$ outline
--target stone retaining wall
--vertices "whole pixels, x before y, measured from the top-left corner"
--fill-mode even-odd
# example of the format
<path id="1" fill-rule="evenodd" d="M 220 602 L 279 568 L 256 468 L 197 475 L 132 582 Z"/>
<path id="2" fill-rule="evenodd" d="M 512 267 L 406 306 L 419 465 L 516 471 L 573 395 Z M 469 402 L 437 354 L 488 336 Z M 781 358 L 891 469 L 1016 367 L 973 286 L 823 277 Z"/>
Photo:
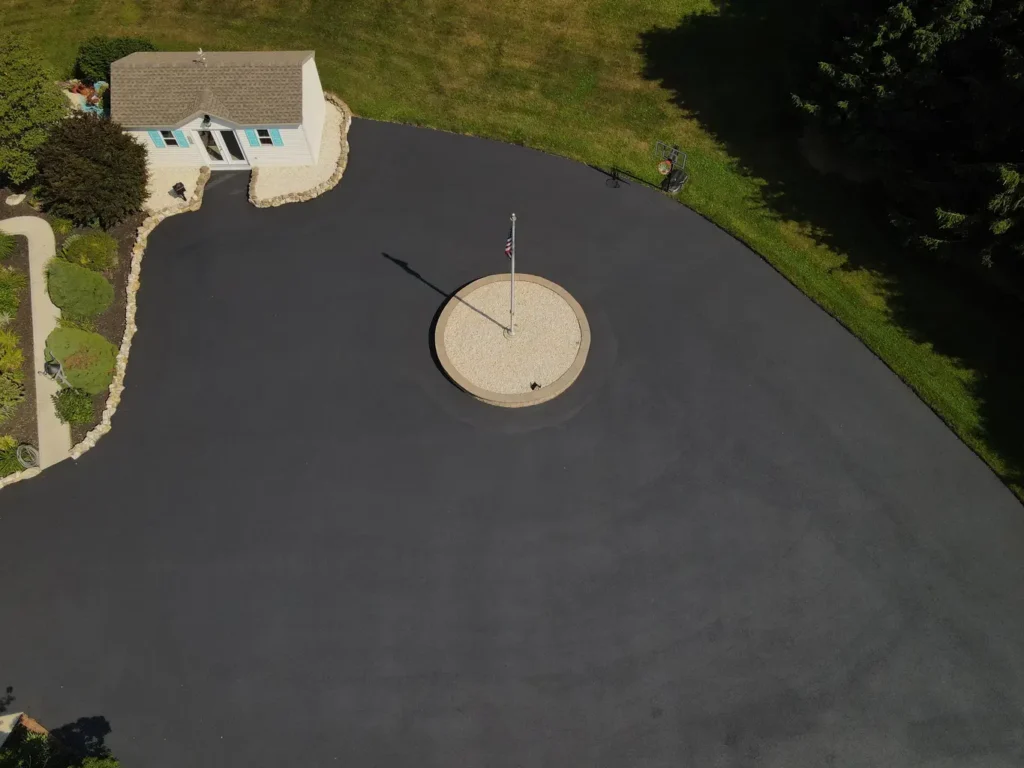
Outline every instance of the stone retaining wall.
<path id="1" fill-rule="evenodd" d="M 201 168 L 194 195 L 185 207 L 178 209 L 166 209 L 148 216 L 139 227 L 135 244 L 132 249 L 130 270 L 127 283 L 126 318 L 125 330 L 117 357 L 114 376 L 109 388 L 108 398 L 99 424 L 91 430 L 81 442 L 71 448 L 70 457 L 75 460 L 94 446 L 98 440 L 110 430 L 112 417 L 116 411 L 124 389 L 124 379 L 133 336 L 137 329 L 135 318 L 137 306 L 136 295 L 140 286 L 141 264 L 149 236 L 159 223 L 170 216 L 197 210 L 201 207 L 205 186 L 211 175 L 210 167 Z"/>
<path id="2" fill-rule="evenodd" d="M 334 188 L 339 182 L 347 165 L 349 146 L 347 138 L 352 119 L 352 114 L 347 104 L 334 94 L 329 92 L 324 92 L 325 99 L 339 109 L 342 114 L 342 121 L 340 133 L 341 149 L 335 170 L 326 181 L 302 192 L 291 193 L 269 198 L 259 198 L 255 195 L 259 168 L 253 168 L 249 185 L 249 201 L 256 207 L 274 207 L 293 202 L 302 202 L 310 200 Z"/>

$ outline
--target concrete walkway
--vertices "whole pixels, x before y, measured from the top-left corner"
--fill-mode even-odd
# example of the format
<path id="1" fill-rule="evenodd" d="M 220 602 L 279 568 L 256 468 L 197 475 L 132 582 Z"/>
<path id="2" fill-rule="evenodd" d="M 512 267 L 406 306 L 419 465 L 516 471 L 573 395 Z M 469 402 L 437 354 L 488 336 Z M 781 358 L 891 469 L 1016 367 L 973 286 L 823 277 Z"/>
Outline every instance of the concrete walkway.
<path id="1" fill-rule="evenodd" d="M 55 327 L 60 316 L 60 310 L 52 304 L 47 292 L 45 271 L 46 265 L 55 255 L 55 237 L 49 224 L 41 217 L 26 216 L 12 218 L 0 221 L 0 230 L 15 235 L 26 236 L 29 246 L 29 264 L 33 338 L 33 362 L 36 373 L 36 402 L 40 467 L 44 469 L 68 457 L 71 446 L 70 427 L 58 421 L 51 397 L 59 391 L 59 384 L 41 373 L 45 359 L 44 352 L 46 338 Z"/>

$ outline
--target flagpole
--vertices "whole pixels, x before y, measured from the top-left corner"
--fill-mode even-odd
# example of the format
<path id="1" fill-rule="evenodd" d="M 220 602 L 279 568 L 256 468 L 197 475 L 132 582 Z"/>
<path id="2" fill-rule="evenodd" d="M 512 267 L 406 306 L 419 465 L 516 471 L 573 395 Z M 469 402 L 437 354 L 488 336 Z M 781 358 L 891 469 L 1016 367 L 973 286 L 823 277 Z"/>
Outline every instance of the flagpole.
<path id="1" fill-rule="evenodd" d="M 515 239 L 516 217 L 515 213 L 511 214 L 511 236 L 512 242 L 511 259 L 510 288 L 510 315 L 509 336 L 514 335 L 515 301 Z"/>

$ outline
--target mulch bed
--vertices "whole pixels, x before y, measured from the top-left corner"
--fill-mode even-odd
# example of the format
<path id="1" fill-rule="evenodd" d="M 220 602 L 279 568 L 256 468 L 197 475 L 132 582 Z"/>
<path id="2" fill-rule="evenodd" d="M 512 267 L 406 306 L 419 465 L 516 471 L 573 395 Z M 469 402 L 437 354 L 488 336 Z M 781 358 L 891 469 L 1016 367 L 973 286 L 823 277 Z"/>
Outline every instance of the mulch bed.
<path id="1" fill-rule="evenodd" d="M 137 231 L 146 214 L 138 214 L 106 231 L 118 241 L 118 261 L 115 267 L 104 275 L 111 283 L 114 289 L 114 300 L 108 309 L 94 319 L 95 331 L 120 348 L 125 328 L 126 287 L 131 265 L 131 253 Z M 93 422 L 86 425 L 73 425 L 71 429 L 73 445 L 79 443 L 93 427 L 100 422 L 106 403 L 108 392 L 104 392 L 93 397 Z"/>
<path id="2" fill-rule="evenodd" d="M 126 286 L 131 264 L 131 253 L 137 230 L 146 216 L 140 212 L 107 232 L 118 241 L 118 264 L 104 276 L 112 283 L 115 299 L 106 311 L 94 319 L 94 330 L 119 348 L 125 328 Z M 26 295 L 19 309 L 18 317 L 12 326 L 22 339 L 26 357 L 26 399 L 19 407 L 12 420 L 0 427 L 0 434 L 9 434 L 37 446 L 38 440 L 35 413 L 35 374 L 32 358 L 31 309 L 26 288 Z M 81 441 L 91 429 L 100 422 L 107 398 L 107 391 L 93 397 L 93 421 L 89 424 L 71 426 L 72 445 Z M 40 216 L 51 222 L 54 217 L 39 211 L 24 203 L 12 207 L 0 202 L 0 219 L 18 216 Z M 27 273 L 27 247 L 25 239 L 19 237 L 16 253 L 8 263 L 21 265 Z M 27 419 L 29 439 L 14 431 L 21 418 Z M 0 201 L 12 194 L 10 190 L 0 189 Z M 59 254 L 64 238 L 57 234 L 57 253 Z M 86 228 L 75 228 L 75 232 L 87 232 Z"/>
<path id="3" fill-rule="evenodd" d="M 22 368 L 25 398 L 15 410 L 11 418 L 0 425 L 0 435 L 11 435 L 20 442 L 38 447 L 38 437 L 36 411 L 35 372 L 34 368 L 30 289 L 26 283 L 15 319 L 6 327 L 18 335 L 25 359 Z M 28 276 L 28 248 L 26 238 L 17 235 L 15 239 L 16 245 L 13 255 L 1 263 L 5 266 L 11 266 Z"/>

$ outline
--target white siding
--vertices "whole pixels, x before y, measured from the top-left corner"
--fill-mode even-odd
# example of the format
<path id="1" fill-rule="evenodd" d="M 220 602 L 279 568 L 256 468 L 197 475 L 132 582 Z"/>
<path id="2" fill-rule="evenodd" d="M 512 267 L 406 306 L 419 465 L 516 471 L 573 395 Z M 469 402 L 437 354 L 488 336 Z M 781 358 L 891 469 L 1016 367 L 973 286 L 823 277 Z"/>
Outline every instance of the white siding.
<path id="1" fill-rule="evenodd" d="M 321 84 L 314 59 L 312 57 L 303 64 L 302 73 L 302 87 L 303 91 L 302 114 L 303 125 L 311 152 L 312 162 L 317 163 L 320 147 L 325 118 L 325 103 Z"/>
<path id="2" fill-rule="evenodd" d="M 249 159 L 251 165 L 289 165 L 293 166 L 314 164 L 304 130 L 301 126 L 283 127 L 278 128 L 284 146 L 265 146 L 250 147 L 244 130 L 236 131 L 240 142 Z"/>
<path id="3" fill-rule="evenodd" d="M 284 146 L 250 146 L 245 132 L 246 126 L 242 126 L 215 118 L 211 118 L 211 124 L 205 130 L 233 130 L 239 143 L 251 166 L 264 165 L 305 165 L 313 163 L 304 131 L 301 126 L 277 127 Z M 193 131 L 199 130 L 204 119 L 201 115 L 184 124 L 181 128 L 195 145 L 198 140 Z"/>
<path id="4" fill-rule="evenodd" d="M 155 147 L 146 129 L 125 130 L 147 147 L 151 165 L 164 167 L 173 166 L 200 166 L 208 164 L 207 156 L 195 132 L 200 129 L 216 131 L 233 130 L 250 166 L 263 165 L 296 166 L 316 164 L 326 115 L 323 95 L 315 65 L 311 59 L 303 65 L 303 126 L 261 126 L 277 128 L 284 145 L 280 146 L 263 145 L 250 146 L 244 126 L 213 118 L 208 125 L 202 126 L 204 115 L 199 115 L 182 125 L 172 127 L 185 134 L 189 147 Z M 230 165 L 219 164 L 211 166 L 215 169 L 230 168 Z"/>
<path id="5" fill-rule="evenodd" d="M 200 166 L 204 164 L 205 160 L 199 147 L 195 145 L 195 139 L 190 137 L 190 147 L 171 147 L 157 148 L 146 130 L 130 130 L 126 132 L 147 148 L 150 166 L 158 167 L 185 167 Z M 188 131 L 185 137 L 189 137 Z"/>

